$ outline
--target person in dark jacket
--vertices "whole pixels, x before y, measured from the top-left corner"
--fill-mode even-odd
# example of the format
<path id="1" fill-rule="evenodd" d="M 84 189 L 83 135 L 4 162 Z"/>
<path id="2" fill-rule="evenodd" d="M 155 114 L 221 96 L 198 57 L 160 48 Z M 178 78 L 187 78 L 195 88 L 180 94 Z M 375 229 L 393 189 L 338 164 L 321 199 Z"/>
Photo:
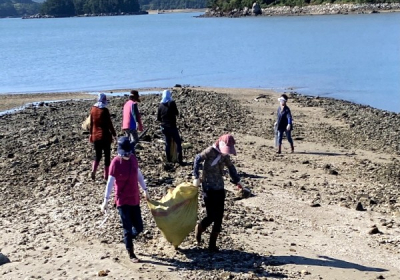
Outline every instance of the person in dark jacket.
<path id="1" fill-rule="evenodd" d="M 164 90 L 162 94 L 162 99 L 159 106 L 158 110 L 157 119 L 161 124 L 161 130 L 164 135 L 165 143 L 165 150 L 167 162 L 171 162 L 171 152 L 170 154 L 171 146 L 171 139 L 175 142 L 177 146 L 178 160 L 179 164 L 184 165 L 183 158 L 181 140 L 177 126 L 176 121 L 177 116 L 179 116 L 179 112 L 176 105 L 175 101 L 173 101 L 170 90 Z"/>
<path id="2" fill-rule="evenodd" d="M 288 106 L 287 107 L 287 102 L 288 98 L 286 94 L 282 94 L 278 99 L 279 103 L 280 101 L 280 106 L 278 107 L 277 114 L 277 120 L 275 123 L 276 132 L 277 136 L 277 142 L 278 148 L 277 153 L 280 154 L 281 150 L 283 135 L 285 133 L 287 139 L 291 146 L 291 151 L 293 154 L 294 150 L 294 146 L 293 141 L 291 136 L 291 132 L 293 128 L 292 123 L 292 117 L 291 112 Z"/>
<path id="3" fill-rule="evenodd" d="M 243 185 L 241 182 L 235 167 L 231 161 L 230 155 L 236 155 L 235 145 L 235 141 L 232 135 L 226 134 L 220 137 L 215 143 L 215 144 L 207 148 L 195 157 L 193 171 L 194 180 L 193 185 L 197 187 L 202 186 L 203 196 L 206 209 L 206 216 L 202 221 L 198 223 L 195 229 L 195 234 L 198 245 L 201 243 L 201 236 L 208 226 L 213 225 L 209 241 L 209 249 L 211 252 L 215 252 L 219 250 L 216 244 L 218 236 L 221 231 L 224 211 L 225 192 L 224 185 L 224 168 L 227 167 L 233 183 L 237 185 L 239 189 L 243 189 Z M 204 162 L 201 183 L 199 171 L 201 162 Z"/>
<path id="4" fill-rule="evenodd" d="M 92 168 L 91 176 L 92 180 L 95 180 L 95 175 L 104 151 L 104 179 L 107 180 L 108 176 L 110 161 L 111 148 L 112 138 L 116 139 L 116 133 L 112 123 L 111 118 L 109 111 L 106 107 L 107 103 L 106 95 L 103 93 L 98 93 L 98 101 L 92 106 L 90 114 L 90 130 L 89 128 L 90 136 L 90 142 L 93 143 L 95 151 L 95 160 L 93 161 Z"/>

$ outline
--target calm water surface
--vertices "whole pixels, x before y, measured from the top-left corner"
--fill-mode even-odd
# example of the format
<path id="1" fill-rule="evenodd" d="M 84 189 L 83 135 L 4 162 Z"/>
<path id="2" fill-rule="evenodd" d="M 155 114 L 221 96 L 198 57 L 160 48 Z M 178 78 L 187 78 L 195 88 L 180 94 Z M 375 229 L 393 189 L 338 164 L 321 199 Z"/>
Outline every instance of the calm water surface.
<path id="1" fill-rule="evenodd" d="M 284 89 L 288 87 L 296 87 L 298 91 L 308 94 L 334 97 L 400 113 L 400 13 L 388 14 L 285 17 L 262 17 L 232 19 L 226 18 L 194 18 L 194 14 L 173 14 L 86 18 L 39 19 L 32 20 L 0 19 L 0 93 L 70 91 L 91 91 L 124 88 L 147 87 L 170 87 L 177 83 L 203 86 Z"/>

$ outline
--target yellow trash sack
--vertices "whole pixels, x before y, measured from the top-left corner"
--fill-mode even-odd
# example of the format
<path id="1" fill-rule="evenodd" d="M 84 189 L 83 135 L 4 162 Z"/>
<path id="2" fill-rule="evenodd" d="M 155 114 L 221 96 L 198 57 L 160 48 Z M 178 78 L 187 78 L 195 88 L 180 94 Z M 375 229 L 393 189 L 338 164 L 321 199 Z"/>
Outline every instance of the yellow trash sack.
<path id="1" fill-rule="evenodd" d="M 166 238 L 176 249 L 186 237 L 194 228 L 197 222 L 198 200 L 198 188 L 189 183 L 182 183 L 173 190 L 169 189 L 168 192 L 161 200 L 157 201 L 152 200 L 148 202 L 148 205 L 158 227 Z"/>

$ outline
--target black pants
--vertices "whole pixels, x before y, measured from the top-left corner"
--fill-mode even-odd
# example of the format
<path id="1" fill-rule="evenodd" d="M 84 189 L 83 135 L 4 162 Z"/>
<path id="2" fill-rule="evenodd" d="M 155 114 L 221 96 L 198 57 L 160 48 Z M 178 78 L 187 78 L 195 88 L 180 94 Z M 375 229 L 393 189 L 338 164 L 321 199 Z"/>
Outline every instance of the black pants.
<path id="1" fill-rule="evenodd" d="M 181 138 L 179 134 L 178 129 L 175 127 L 161 127 L 162 133 L 164 134 L 165 144 L 165 151 L 168 161 L 170 161 L 170 157 L 171 141 L 173 139 L 177 146 L 177 153 L 179 154 L 180 160 L 181 162 L 182 156 L 182 151 Z"/>
<path id="2" fill-rule="evenodd" d="M 110 165 L 110 161 L 111 161 L 110 157 L 111 151 L 111 142 L 102 140 L 96 140 L 98 141 L 94 141 L 95 157 L 95 161 L 98 162 L 101 160 L 103 151 L 104 151 L 104 164 L 106 167 Z"/>
<path id="3" fill-rule="evenodd" d="M 124 242 L 127 250 L 133 249 L 133 242 L 132 240 L 136 238 L 138 234 L 143 231 L 143 221 L 142 221 L 140 205 L 134 205 L 136 206 L 128 205 L 123 205 L 118 207 L 118 209 L 120 216 L 124 234 Z"/>
<path id="4" fill-rule="evenodd" d="M 225 190 L 207 191 L 203 192 L 203 195 L 206 208 L 206 216 L 201 222 L 201 226 L 205 229 L 213 223 L 212 232 L 221 232 L 223 216 L 224 212 Z"/>

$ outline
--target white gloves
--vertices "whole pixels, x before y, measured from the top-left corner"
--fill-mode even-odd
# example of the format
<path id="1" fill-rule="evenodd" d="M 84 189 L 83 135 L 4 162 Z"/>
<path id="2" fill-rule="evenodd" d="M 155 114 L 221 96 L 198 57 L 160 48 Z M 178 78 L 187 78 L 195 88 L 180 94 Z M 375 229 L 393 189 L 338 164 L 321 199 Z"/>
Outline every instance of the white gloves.
<path id="1" fill-rule="evenodd" d="M 275 122 L 274 125 L 274 127 L 277 126 L 277 122 Z"/>
<path id="2" fill-rule="evenodd" d="M 288 132 L 291 128 L 291 124 L 288 124 L 286 128 L 287 131 L 288 129 Z"/>
<path id="3" fill-rule="evenodd" d="M 200 185 L 200 179 L 195 179 L 193 180 L 193 184 L 195 187 L 199 187 Z"/>
<path id="4" fill-rule="evenodd" d="M 104 199 L 104 200 L 101 206 L 101 210 L 104 214 L 105 213 L 108 211 L 108 205 L 107 201 L 108 203 L 107 199 Z"/>

